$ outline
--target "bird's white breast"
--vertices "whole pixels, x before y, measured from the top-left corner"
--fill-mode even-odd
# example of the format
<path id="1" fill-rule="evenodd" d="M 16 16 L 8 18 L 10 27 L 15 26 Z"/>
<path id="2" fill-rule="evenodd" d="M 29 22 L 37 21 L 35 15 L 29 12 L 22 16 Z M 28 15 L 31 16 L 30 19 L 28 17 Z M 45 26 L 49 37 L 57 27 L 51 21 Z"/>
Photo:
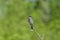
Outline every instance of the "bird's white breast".
<path id="1" fill-rule="evenodd" d="M 29 17 L 30 23 L 34 24 L 33 23 L 33 21 L 32 17 Z"/>

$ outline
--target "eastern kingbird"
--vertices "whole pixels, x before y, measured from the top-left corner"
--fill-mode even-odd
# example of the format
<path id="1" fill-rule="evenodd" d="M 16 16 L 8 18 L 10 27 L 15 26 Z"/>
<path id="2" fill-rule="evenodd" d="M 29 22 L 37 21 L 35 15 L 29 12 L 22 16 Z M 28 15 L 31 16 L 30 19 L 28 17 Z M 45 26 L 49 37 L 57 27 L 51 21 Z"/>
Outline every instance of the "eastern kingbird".
<path id="1" fill-rule="evenodd" d="M 28 19 L 28 21 L 30 25 L 32 32 L 33 30 L 33 21 L 32 16 L 29 16 Z"/>

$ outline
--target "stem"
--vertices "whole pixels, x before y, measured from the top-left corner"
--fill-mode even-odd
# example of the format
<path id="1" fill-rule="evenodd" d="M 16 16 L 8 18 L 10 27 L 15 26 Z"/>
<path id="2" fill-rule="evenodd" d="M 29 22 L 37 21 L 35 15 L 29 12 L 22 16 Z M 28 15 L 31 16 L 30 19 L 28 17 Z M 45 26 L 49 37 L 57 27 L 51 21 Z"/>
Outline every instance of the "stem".
<path id="1" fill-rule="evenodd" d="M 34 29 L 35 34 L 36 33 L 39 38 L 39 40 L 42 40 L 40 39 L 41 37 L 40 35 L 35 28 Z"/>
<path id="2" fill-rule="evenodd" d="M 41 38 L 41 36 L 34 27 L 34 32 L 36 33 L 39 38 L 39 40 L 44 40 L 45 36 L 44 34 Z"/>
<path id="3" fill-rule="evenodd" d="M 45 33 L 41 38 L 41 40 L 44 40 L 45 36 Z"/>

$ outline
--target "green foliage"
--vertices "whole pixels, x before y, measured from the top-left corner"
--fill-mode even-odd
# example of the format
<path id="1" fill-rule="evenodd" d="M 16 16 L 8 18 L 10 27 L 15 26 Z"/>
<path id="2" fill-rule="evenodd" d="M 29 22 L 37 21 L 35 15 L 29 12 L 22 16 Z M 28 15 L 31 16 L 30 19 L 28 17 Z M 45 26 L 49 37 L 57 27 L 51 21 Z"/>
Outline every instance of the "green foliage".
<path id="1" fill-rule="evenodd" d="M 39 40 L 35 32 L 34 31 L 32 32 L 31 33 L 28 21 L 28 16 L 31 15 L 33 17 L 34 21 L 34 27 L 36 28 L 37 32 L 39 32 L 41 36 L 44 34 L 46 35 L 44 40 L 60 40 L 59 36 L 60 38 L 60 0 L 39 0 L 36 2 L 37 1 L 33 2 L 29 0 L 25 1 L 26 0 L 0 0 L 0 40 Z"/>

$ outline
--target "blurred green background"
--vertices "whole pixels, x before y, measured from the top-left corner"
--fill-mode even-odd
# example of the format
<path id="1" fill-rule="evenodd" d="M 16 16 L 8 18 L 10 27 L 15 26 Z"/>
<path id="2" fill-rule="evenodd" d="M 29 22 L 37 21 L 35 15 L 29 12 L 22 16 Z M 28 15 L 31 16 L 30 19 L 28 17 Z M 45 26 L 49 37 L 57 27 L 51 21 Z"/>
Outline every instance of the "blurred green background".
<path id="1" fill-rule="evenodd" d="M 32 16 L 34 21 L 34 27 L 35 27 L 37 31 L 41 36 L 45 34 L 45 36 L 44 40 L 60 40 L 60 0 L 0 0 L 0 40 L 39 40 L 38 37 L 34 31 L 33 32 L 29 31 L 31 30 L 28 22 L 28 16 Z"/>

